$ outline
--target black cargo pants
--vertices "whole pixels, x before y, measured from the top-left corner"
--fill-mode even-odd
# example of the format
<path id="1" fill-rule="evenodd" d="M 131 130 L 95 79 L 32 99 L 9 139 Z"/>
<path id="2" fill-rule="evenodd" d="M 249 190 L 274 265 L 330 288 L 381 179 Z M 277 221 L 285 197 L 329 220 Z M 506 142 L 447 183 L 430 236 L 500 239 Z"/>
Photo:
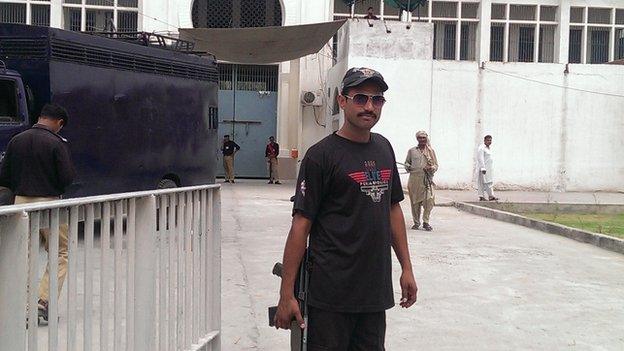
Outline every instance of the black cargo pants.
<path id="1" fill-rule="evenodd" d="M 385 311 L 370 313 L 344 313 L 327 311 L 316 308 L 310 306 L 308 318 L 308 351 L 384 351 L 386 320 Z"/>

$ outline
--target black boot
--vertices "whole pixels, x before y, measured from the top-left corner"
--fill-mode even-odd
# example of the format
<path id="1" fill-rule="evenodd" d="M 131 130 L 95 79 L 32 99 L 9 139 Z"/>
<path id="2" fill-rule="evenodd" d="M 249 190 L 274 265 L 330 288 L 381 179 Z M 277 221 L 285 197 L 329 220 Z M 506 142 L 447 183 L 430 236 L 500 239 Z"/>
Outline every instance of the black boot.
<path id="1" fill-rule="evenodd" d="M 433 229 L 429 224 L 425 222 L 424 224 L 423 222 L 423 229 L 427 231 L 432 231 Z"/>

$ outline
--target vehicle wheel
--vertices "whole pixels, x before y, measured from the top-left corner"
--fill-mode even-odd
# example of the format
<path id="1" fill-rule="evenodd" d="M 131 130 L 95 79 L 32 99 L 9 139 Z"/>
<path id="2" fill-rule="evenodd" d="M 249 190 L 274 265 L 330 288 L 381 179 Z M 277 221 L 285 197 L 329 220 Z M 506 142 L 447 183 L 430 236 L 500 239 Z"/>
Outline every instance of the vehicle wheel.
<path id="1" fill-rule="evenodd" d="M 179 186 L 173 180 L 165 178 L 164 178 L 160 180 L 157 186 L 157 189 L 165 189 L 172 188 L 176 188 Z"/>
<path id="2" fill-rule="evenodd" d="M 12 205 L 14 202 L 14 196 L 10 189 L 4 187 L 0 187 L 0 206 L 7 205 Z"/>

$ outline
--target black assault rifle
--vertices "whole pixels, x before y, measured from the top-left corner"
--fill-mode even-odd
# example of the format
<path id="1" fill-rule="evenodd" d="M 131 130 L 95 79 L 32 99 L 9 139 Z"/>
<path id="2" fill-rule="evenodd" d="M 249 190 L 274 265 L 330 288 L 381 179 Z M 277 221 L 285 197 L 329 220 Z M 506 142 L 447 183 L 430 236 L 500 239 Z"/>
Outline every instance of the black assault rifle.
<path id="1" fill-rule="evenodd" d="M 308 319 L 308 308 L 307 303 L 309 279 L 309 275 L 311 267 L 311 263 L 308 250 L 306 250 L 296 278 L 294 290 L 295 297 L 298 301 L 300 311 L 304 320 L 305 328 L 301 329 L 295 318 L 291 322 L 290 328 L 291 334 L 291 351 L 307 351 Z M 274 320 L 277 310 L 277 306 L 273 306 L 268 308 L 269 320 L 269 325 L 275 327 Z M 282 277 L 283 265 L 279 262 L 274 265 L 272 272 L 275 276 Z"/>

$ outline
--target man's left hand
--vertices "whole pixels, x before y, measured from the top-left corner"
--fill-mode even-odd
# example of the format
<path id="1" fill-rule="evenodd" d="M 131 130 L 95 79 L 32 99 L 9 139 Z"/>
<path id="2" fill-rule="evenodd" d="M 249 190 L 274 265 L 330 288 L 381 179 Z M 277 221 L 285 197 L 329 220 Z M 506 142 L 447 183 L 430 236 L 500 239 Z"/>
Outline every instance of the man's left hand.
<path id="1" fill-rule="evenodd" d="M 417 290 L 418 290 L 416 282 L 412 272 L 410 271 L 403 271 L 403 272 L 400 278 L 400 283 L 402 290 L 402 296 L 400 304 L 402 308 L 408 308 L 412 306 L 416 302 L 417 298 Z"/>

